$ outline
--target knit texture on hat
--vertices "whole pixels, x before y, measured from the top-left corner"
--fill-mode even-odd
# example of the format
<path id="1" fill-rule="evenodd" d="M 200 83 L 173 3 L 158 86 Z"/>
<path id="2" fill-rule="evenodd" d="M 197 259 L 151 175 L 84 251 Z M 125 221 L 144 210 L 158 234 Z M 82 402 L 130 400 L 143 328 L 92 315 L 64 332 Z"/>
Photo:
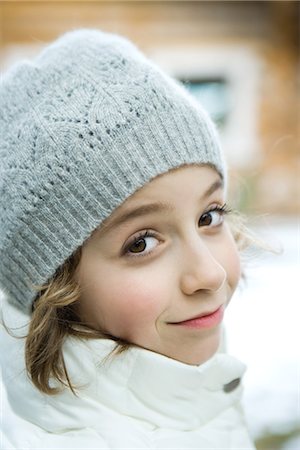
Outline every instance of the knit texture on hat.
<path id="1" fill-rule="evenodd" d="M 79 30 L 66 34 L 49 46 L 33 61 L 20 63 L 1 78 L 0 93 L 0 285 L 10 300 L 28 311 L 36 294 L 34 286 L 46 282 L 63 262 L 73 253 L 110 213 L 135 191 L 157 175 L 186 163 L 209 163 L 225 178 L 225 168 L 215 129 L 207 115 L 179 84 L 166 75 L 143 55 L 132 43 L 120 36 L 93 30 Z"/>

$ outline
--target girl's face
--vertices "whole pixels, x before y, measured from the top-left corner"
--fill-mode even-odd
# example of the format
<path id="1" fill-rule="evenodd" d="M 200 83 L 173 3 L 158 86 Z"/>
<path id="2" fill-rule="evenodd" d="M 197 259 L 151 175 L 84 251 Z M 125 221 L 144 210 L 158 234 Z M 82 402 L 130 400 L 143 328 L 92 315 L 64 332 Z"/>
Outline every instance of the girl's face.
<path id="1" fill-rule="evenodd" d="M 225 219 L 224 194 L 220 177 L 215 170 L 206 166 L 187 166 L 163 175 L 150 182 L 124 202 L 102 225 L 83 246 L 82 255 L 76 276 L 82 289 L 79 313 L 82 319 L 91 326 L 127 341 L 185 363 L 197 365 L 209 359 L 217 350 L 220 343 L 222 317 L 239 280 L 240 266 L 236 245 Z M 217 311 L 204 318 L 199 317 Z"/>

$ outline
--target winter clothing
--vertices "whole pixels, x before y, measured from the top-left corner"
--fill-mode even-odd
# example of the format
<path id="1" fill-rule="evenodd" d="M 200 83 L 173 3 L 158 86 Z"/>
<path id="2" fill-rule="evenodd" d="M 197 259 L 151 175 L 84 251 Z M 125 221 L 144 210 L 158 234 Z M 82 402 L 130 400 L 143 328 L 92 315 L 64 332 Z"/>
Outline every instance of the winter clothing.
<path id="1" fill-rule="evenodd" d="M 242 390 L 240 382 L 246 367 L 235 358 L 224 353 L 217 353 L 210 360 L 199 366 L 191 366 L 141 348 L 133 348 L 104 362 L 104 357 L 115 347 L 111 340 L 77 340 L 69 337 L 64 348 L 66 363 L 71 379 L 78 387 L 76 397 L 67 389 L 60 394 L 53 396 L 43 395 L 31 384 L 24 371 L 24 340 L 12 338 L 3 332 L 1 336 L 1 360 L 4 370 L 4 381 L 7 387 L 7 404 L 4 408 L 3 421 L 4 449 L 111 449 L 206 449 L 232 449 L 254 450 L 248 435 L 240 405 Z M 9 348 L 9 352 L 3 350 Z"/>
<path id="2" fill-rule="evenodd" d="M 0 286 L 4 289 L 11 304 L 6 304 L 11 319 L 4 322 L 16 332 L 20 320 L 30 323 L 30 309 L 36 292 L 34 287 L 47 281 L 57 269 L 124 200 L 156 176 L 184 164 L 208 164 L 216 169 L 226 183 L 226 170 L 215 129 L 207 115 L 179 84 L 164 74 L 123 37 L 92 30 L 81 30 L 66 34 L 48 47 L 33 61 L 19 64 L 4 76 L 0 86 Z M 63 351 L 67 369 L 73 384 L 77 387 L 75 396 L 67 387 L 55 396 L 43 394 L 30 382 L 25 369 L 25 340 L 13 338 L 2 329 L 0 333 L 0 357 L 6 394 L 4 398 L 2 427 L 3 449 L 73 449 L 236 449 L 253 450 L 240 405 L 242 389 L 240 380 L 245 370 L 244 365 L 234 358 L 220 352 L 199 366 L 188 365 L 142 348 L 133 347 L 121 355 L 106 358 L 115 345 L 111 340 L 81 340 L 69 337 L 65 340 Z M 26 336 L 27 325 L 19 331 Z"/>
<path id="3" fill-rule="evenodd" d="M 197 102 L 177 83 L 164 74 L 131 43 L 119 36 L 94 30 L 81 30 L 68 33 L 49 46 L 32 62 L 23 62 L 12 69 L 3 77 L 0 87 L 0 253 L 0 284 L 10 298 L 25 310 L 29 310 L 36 293 L 34 287 L 47 281 L 61 264 L 75 251 L 104 219 L 129 196 L 155 176 L 186 163 L 207 163 L 214 166 L 225 179 L 225 166 L 213 124 Z"/>

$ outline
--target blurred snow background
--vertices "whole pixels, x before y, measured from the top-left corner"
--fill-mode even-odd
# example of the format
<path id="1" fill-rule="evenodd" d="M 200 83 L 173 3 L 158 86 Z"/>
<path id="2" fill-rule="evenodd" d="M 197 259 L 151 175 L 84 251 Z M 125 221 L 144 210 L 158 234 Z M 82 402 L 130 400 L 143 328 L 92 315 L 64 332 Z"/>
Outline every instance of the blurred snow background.
<path id="1" fill-rule="evenodd" d="M 277 250 L 281 249 L 281 254 L 267 253 L 250 257 L 246 269 L 246 281 L 235 295 L 225 317 L 228 350 L 246 363 L 248 368 L 244 381 L 245 390 L 244 401 L 247 418 L 251 433 L 259 448 L 292 450 L 300 450 L 300 291 L 299 287 L 300 277 L 300 219 L 290 219 L 286 221 L 278 217 L 266 220 L 255 228 L 256 234 Z"/>

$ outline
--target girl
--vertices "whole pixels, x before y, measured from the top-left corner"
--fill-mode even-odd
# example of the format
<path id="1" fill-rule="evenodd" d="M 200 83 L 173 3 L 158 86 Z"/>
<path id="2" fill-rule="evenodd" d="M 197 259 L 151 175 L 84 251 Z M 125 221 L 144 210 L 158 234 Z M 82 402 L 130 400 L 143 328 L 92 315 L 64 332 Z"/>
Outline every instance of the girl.
<path id="1" fill-rule="evenodd" d="M 1 84 L 1 175 L 0 282 L 6 297 L 4 305 L 4 324 L 22 336 L 25 328 L 26 339 L 18 339 L 3 330 L 1 356 L 7 396 L 2 423 L 5 449 L 234 449 L 253 449 L 245 424 L 240 404 L 242 389 L 240 381 L 246 368 L 241 362 L 222 352 L 222 318 L 240 277 L 237 239 L 225 219 L 228 209 L 225 202 L 226 169 L 214 127 L 205 112 L 176 82 L 163 73 L 129 42 L 120 36 L 92 30 L 80 30 L 67 33 L 43 51 L 35 61 L 22 63 L 6 73 Z"/>

